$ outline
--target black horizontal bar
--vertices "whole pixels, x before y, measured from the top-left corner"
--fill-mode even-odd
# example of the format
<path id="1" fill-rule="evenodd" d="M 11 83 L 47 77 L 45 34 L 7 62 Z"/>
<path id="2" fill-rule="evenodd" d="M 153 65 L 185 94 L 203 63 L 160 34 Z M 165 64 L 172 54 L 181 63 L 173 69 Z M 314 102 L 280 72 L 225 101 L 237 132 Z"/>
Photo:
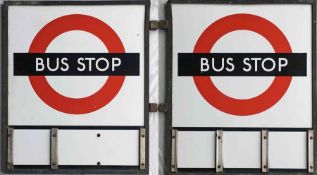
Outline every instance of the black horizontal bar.
<path id="1" fill-rule="evenodd" d="M 14 76 L 43 76 L 47 75 L 52 76 L 102 76 L 106 75 L 117 76 L 138 76 L 140 67 L 139 53 L 14 53 Z"/>
<path id="2" fill-rule="evenodd" d="M 178 75 L 181 76 L 306 76 L 307 74 L 307 53 L 178 53 Z"/>

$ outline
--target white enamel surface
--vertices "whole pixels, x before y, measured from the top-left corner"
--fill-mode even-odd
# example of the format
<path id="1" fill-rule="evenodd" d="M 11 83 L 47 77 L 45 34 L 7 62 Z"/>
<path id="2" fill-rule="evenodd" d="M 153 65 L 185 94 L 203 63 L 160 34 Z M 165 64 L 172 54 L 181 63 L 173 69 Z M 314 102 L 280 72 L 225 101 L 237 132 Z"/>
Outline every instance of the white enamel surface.
<path id="1" fill-rule="evenodd" d="M 16 129 L 14 130 L 13 139 L 13 164 L 16 165 L 50 165 L 50 130 L 39 129 L 37 130 Z"/>
<path id="2" fill-rule="evenodd" d="M 97 162 L 100 162 L 100 165 L 116 165 L 135 166 L 139 165 L 139 130 L 58 130 L 58 160 L 60 165 L 97 165 Z M 100 134 L 100 137 L 97 137 L 97 134 Z"/>
<path id="3" fill-rule="evenodd" d="M 215 168 L 215 132 L 203 131 L 178 131 L 177 148 L 177 167 L 180 168 Z"/>
<path id="4" fill-rule="evenodd" d="M 306 169 L 307 167 L 307 136 L 306 132 L 270 132 L 269 135 L 269 164 L 270 168 L 275 169 Z"/>
<path id="5" fill-rule="evenodd" d="M 261 133 L 259 132 L 246 132 L 230 131 L 226 131 L 224 132 L 223 133 L 223 163 L 224 168 L 261 168 Z"/>

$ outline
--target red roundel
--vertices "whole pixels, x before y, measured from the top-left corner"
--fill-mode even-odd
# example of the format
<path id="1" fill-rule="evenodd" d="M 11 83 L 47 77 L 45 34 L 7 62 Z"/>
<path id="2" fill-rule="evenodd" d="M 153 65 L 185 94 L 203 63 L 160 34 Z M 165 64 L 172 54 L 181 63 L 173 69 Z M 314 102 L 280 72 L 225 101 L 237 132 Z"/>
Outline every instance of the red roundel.
<path id="1" fill-rule="evenodd" d="M 207 102 L 219 110 L 226 113 L 239 116 L 246 116 L 256 114 L 264 111 L 275 105 L 283 96 L 286 92 L 291 82 L 292 78 L 291 76 L 276 76 L 270 87 L 261 94 L 255 97 L 248 99 L 236 99 L 228 96 L 221 92 L 213 83 L 211 77 L 195 76 L 193 78 L 197 88 L 200 93 Z M 215 43 L 223 36 L 230 32 L 241 30 L 247 30 L 255 32 L 259 34 L 268 40 L 274 49 L 276 53 L 291 53 L 292 50 L 287 39 L 278 27 L 268 20 L 258 16 L 249 14 L 236 14 L 224 17 L 211 24 L 201 35 L 197 41 L 193 53 L 209 53 L 212 49 Z"/>
<path id="2" fill-rule="evenodd" d="M 125 51 L 124 47 L 120 39 L 114 30 L 104 22 L 91 16 L 76 14 L 62 16 L 46 24 L 37 34 L 33 40 L 29 49 L 29 53 L 44 53 L 51 42 L 60 35 L 66 32 L 77 30 L 88 32 L 99 38 L 103 43 L 110 53 L 124 53 Z M 97 110 L 108 104 L 119 92 L 124 82 L 125 76 L 109 76 L 104 85 L 95 93 L 89 96 L 81 98 L 73 98 L 67 97 L 59 93 L 52 88 L 45 77 L 46 76 L 29 76 L 29 79 L 32 86 L 37 95 L 49 106 L 61 112 L 72 114 L 83 114 L 92 112 Z"/>

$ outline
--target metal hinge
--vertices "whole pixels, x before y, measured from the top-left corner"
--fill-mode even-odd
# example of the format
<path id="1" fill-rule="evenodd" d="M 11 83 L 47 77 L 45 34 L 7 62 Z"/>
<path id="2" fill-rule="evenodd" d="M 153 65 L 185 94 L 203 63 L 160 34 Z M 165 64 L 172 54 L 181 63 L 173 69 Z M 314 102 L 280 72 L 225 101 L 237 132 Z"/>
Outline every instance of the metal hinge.
<path id="1" fill-rule="evenodd" d="M 155 104 L 157 103 L 150 103 L 149 106 L 149 112 L 167 112 L 167 104 L 165 103 Z"/>
<path id="2" fill-rule="evenodd" d="M 166 103 L 160 103 L 158 106 L 158 112 L 167 112 L 168 108 Z"/>
<path id="3" fill-rule="evenodd" d="M 149 103 L 149 112 L 158 112 L 158 104 L 154 103 Z"/>
<path id="4" fill-rule="evenodd" d="M 153 20 L 151 21 L 150 22 L 150 27 L 149 25 L 150 30 L 159 30 L 157 29 L 167 30 L 169 26 L 168 24 L 168 20 Z"/>

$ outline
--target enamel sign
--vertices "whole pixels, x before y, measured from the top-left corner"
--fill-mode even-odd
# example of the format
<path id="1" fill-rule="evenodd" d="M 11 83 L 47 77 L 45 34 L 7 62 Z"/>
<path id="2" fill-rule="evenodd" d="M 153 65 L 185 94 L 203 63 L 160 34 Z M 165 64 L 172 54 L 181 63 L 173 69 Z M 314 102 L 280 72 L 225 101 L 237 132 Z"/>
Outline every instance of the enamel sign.
<path id="1" fill-rule="evenodd" d="M 145 75 L 144 46 L 145 35 L 144 31 L 145 19 L 145 9 L 144 5 L 87 6 L 13 6 L 8 9 L 8 111 L 9 125 L 92 126 L 144 126 Z"/>
<path id="2" fill-rule="evenodd" d="M 172 50 L 172 83 L 173 127 L 221 127 L 286 128 L 312 128 L 312 122 L 312 10 L 310 5 L 228 5 L 206 4 L 172 4 L 173 41 Z"/>

